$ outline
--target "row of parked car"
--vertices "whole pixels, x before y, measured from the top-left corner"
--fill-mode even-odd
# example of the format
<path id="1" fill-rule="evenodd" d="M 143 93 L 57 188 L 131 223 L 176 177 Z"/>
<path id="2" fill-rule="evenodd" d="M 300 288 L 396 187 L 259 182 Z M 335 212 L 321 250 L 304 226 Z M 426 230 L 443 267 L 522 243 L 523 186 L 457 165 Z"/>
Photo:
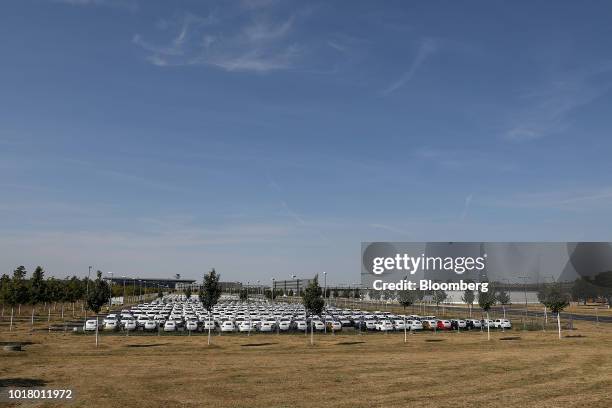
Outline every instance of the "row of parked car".
<path id="1" fill-rule="evenodd" d="M 326 308 L 321 315 L 308 316 L 301 304 L 271 303 L 266 301 L 242 302 L 236 300 L 226 299 L 219 302 L 209 314 L 195 296 L 187 300 L 183 295 L 170 295 L 150 303 L 144 303 L 117 313 L 107 315 L 98 327 L 98 320 L 87 320 L 84 325 L 85 332 L 100 329 L 108 331 L 162 331 L 166 332 L 185 331 L 205 331 L 212 330 L 224 333 L 241 332 L 275 332 L 306 331 L 311 327 L 317 331 L 339 332 L 348 327 L 362 331 L 379 331 L 384 332 L 408 330 L 412 331 L 431 330 L 467 330 L 488 328 L 510 329 L 512 325 L 509 319 L 454 319 L 448 320 L 438 319 L 434 316 L 400 315 L 380 311 L 370 312 L 354 309 Z"/>

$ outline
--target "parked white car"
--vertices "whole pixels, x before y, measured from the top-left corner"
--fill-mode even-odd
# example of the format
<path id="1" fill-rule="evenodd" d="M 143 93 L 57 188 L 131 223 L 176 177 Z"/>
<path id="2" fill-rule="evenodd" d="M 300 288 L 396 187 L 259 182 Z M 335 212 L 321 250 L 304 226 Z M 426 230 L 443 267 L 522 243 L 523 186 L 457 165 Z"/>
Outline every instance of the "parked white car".
<path id="1" fill-rule="evenodd" d="M 314 330 L 320 331 L 324 331 L 325 329 L 325 325 L 322 321 L 318 320 L 316 320 L 312 322 L 314 326 Z"/>
<path id="2" fill-rule="evenodd" d="M 193 320 L 188 320 L 185 325 L 185 329 L 188 331 L 196 331 L 198 330 L 198 326 L 197 321 Z"/>
<path id="3" fill-rule="evenodd" d="M 170 320 L 165 323 L 163 328 L 164 332 L 172 332 L 176 331 L 176 323 L 172 320 Z"/>
<path id="4" fill-rule="evenodd" d="M 342 331 L 342 325 L 340 321 L 331 321 L 330 324 L 332 332 Z"/>
<path id="5" fill-rule="evenodd" d="M 236 331 L 236 327 L 233 322 L 229 321 L 225 321 L 221 324 L 220 328 L 221 332 L 232 332 Z"/>
<path id="6" fill-rule="evenodd" d="M 408 329 L 412 331 L 416 331 L 423 330 L 423 325 L 421 321 L 417 320 L 408 320 L 406 323 Z"/>
<path id="7" fill-rule="evenodd" d="M 274 328 L 274 323 L 269 321 L 263 321 L 259 327 L 259 331 L 264 332 L 272 332 Z"/>
<path id="8" fill-rule="evenodd" d="M 128 319 L 123 321 L 122 322 L 122 323 L 124 330 L 131 331 L 136 330 L 137 327 L 136 322 L 134 319 Z"/>
<path id="9" fill-rule="evenodd" d="M 113 331 L 118 329 L 118 322 L 117 320 L 113 320 L 105 319 L 105 322 L 103 328 L 106 331 Z"/>
<path id="10" fill-rule="evenodd" d="M 143 329 L 146 331 L 152 331 L 157 329 L 158 327 L 157 322 L 154 320 L 151 319 L 144 322 L 144 324 Z"/>
<path id="11" fill-rule="evenodd" d="M 84 325 L 84 331 L 95 331 L 97 327 L 97 320 L 87 320 Z"/>
<path id="12" fill-rule="evenodd" d="M 281 320 L 278 324 L 278 329 L 281 331 L 286 331 L 290 330 L 291 325 L 290 321 L 286 320 Z"/>
<path id="13" fill-rule="evenodd" d="M 393 323 L 391 321 L 387 320 L 382 320 L 376 323 L 376 330 L 381 331 L 393 331 L 394 329 Z"/>
<path id="14" fill-rule="evenodd" d="M 494 328 L 495 327 L 493 321 L 494 320 L 488 319 L 484 319 L 481 321 L 482 327 L 487 328 L 487 327 L 492 328 Z"/>
<path id="15" fill-rule="evenodd" d="M 482 324 L 480 320 L 474 319 L 467 319 L 466 322 L 466 326 L 471 329 L 480 329 L 482 326 Z"/>
<path id="16" fill-rule="evenodd" d="M 365 320 L 365 325 L 367 330 L 377 330 L 377 322 L 374 320 Z"/>
<path id="17" fill-rule="evenodd" d="M 510 320 L 506 319 L 495 319 L 493 322 L 493 327 L 498 328 L 509 329 L 513 328 L 512 327 Z"/>
<path id="18" fill-rule="evenodd" d="M 250 332 L 255 330 L 255 328 L 252 322 L 246 321 L 242 321 L 238 326 L 238 331 L 241 332 Z"/>

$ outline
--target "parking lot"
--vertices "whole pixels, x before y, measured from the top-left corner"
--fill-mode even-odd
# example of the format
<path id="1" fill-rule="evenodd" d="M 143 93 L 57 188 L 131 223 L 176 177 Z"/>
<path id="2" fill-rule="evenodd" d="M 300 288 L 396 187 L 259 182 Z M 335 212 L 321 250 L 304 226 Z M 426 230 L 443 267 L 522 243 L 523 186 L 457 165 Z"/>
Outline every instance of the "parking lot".
<path id="1" fill-rule="evenodd" d="M 308 316 L 300 303 L 277 303 L 261 300 L 246 302 L 225 298 L 208 313 L 195 296 L 187 299 L 182 295 L 169 295 L 162 298 L 140 304 L 107 315 L 102 319 L 89 319 L 76 331 L 110 333 L 130 335 L 146 334 L 169 335 L 195 335 L 209 332 L 220 335 L 242 334 L 248 336 L 258 334 L 290 334 L 305 333 L 311 330 L 318 333 L 335 335 L 341 333 L 385 333 L 398 332 L 407 333 L 457 331 L 483 331 L 488 325 L 490 330 L 509 330 L 513 328 L 510 319 L 498 318 L 494 319 L 446 318 L 438 318 L 432 315 L 424 316 L 392 313 L 388 311 L 372 311 L 328 306 L 321 315 Z"/>

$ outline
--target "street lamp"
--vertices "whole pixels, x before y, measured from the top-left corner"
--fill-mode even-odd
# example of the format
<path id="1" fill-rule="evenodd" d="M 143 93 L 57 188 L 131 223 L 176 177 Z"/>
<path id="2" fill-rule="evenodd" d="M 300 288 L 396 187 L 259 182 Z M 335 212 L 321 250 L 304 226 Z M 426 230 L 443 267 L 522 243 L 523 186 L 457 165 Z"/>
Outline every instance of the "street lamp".
<path id="1" fill-rule="evenodd" d="M 112 303 L 112 289 L 113 279 L 112 281 L 113 276 L 113 272 L 108 272 L 109 276 L 110 274 L 109 287 L 110 288 L 109 295 L 109 312 L 110 314 Z"/>
<path id="2" fill-rule="evenodd" d="M 324 301 L 327 302 L 327 289 L 326 280 L 327 272 L 324 271 L 323 273 L 324 275 Z"/>
<path id="3" fill-rule="evenodd" d="M 523 322 L 523 328 L 525 331 L 526 326 L 526 322 L 528 313 L 527 298 L 526 284 L 527 280 L 530 277 L 526 276 L 520 276 L 519 278 L 523 280 L 524 286 L 525 306 L 525 319 Z"/>
<path id="4" fill-rule="evenodd" d="M 92 267 L 93 266 L 89 266 L 88 269 L 88 276 L 86 286 L 86 292 L 85 311 L 85 318 L 87 318 L 87 309 L 88 309 L 87 305 L 87 301 L 89 298 L 89 284 Z"/>
<path id="5" fill-rule="evenodd" d="M 126 302 L 126 289 L 125 282 L 126 276 L 122 276 L 123 282 L 123 304 L 127 303 Z"/>

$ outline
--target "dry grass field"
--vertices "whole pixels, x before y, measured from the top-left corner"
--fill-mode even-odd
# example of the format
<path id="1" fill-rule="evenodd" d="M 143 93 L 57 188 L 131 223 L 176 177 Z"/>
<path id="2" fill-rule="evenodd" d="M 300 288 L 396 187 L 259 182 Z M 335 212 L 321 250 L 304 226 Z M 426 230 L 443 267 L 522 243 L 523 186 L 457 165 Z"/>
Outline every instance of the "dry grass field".
<path id="1" fill-rule="evenodd" d="M 20 352 L 0 351 L 0 385 L 31 384 L 52 388 L 70 388 L 75 390 L 75 400 L 70 406 L 125 407 L 355 407 L 462 406 L 479 407 L 499 406 L 510 407 L 609 407 L 612 394 L 612 326 L 576 323 L 577 330 L 564 332 L 565 339 L 559 340 L 555 331 L 521 331 L 493 332 L 491 342 L 481 332 L 441 333 L 422 333 L 410 336 L 407 343 L 403 344 L 403 333 L 371 334 L 316 335 L 316 345 L 311 347 L 304 335 L 273 334 L 214 336 L 212 346 L 206 346 L 206 335 L 182 336 L 101 336 L 101 346 L 96 350 L 93 335 L 83 335 L 22 331 L 0 334 L 1 342 L 19 341 L 32 342 Z M 26 402 L 7 406 L 66 406 L 61 401 L 54 404 Z"/>

